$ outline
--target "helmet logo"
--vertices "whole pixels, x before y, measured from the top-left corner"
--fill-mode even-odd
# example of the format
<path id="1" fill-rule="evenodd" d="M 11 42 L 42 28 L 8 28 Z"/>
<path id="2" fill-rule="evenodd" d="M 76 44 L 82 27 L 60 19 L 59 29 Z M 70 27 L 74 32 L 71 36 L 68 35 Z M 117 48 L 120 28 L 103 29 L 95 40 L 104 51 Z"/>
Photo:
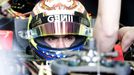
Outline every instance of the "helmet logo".
<path id="1" fill-rule="evenodd" d="M 52 15 L 48 16 L 48 19 L 47 17 L 48 22 L 59 22 L 63 21 L 68 22 L 73 22 L 73 16 L 71 15 L 59 14 L 61 15 Z"/>

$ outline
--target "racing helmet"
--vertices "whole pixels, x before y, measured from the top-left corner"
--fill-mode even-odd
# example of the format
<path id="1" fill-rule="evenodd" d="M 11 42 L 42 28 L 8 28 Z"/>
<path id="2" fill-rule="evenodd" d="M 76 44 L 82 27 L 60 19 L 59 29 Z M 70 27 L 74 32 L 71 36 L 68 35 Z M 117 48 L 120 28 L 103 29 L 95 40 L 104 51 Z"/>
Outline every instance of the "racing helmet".
<path id="1" fill-rule="evenodd" d="M 90 26 L 91 17 L 87 12 L 84 7 L 79 1 L 73 0 L 45 0 L 41 1 L 34 7 L 33 12 L 29 18 L 28 26 L 26 31 L 22 33 L 23 32 L 19 32 L 20 36 L 21 36 L 24 38 L 30 39 L 29 40 L 31 47 L 35 54 L 44 59 L 48 60 L 52 60 L 60 58 L 64 58 L 72 56 L 71 53 L 75 51 L 80 51 L 89 39 L 91 35 Z M 63 38 L 64 38 L 70 41 L 70 40 L 74 39 L 69 46 L 64 47 L 60 48 L 59 47 L 55 47 L 49 43 L 45 41 L 45 39 L 49 40 L 49 41 L 57 39 L 57 36 L 63 36 Z M 58 45 L 59 42 L 58 41 L 54 42 Z M 63 42 L 66 44 L 66 41 Z"/>

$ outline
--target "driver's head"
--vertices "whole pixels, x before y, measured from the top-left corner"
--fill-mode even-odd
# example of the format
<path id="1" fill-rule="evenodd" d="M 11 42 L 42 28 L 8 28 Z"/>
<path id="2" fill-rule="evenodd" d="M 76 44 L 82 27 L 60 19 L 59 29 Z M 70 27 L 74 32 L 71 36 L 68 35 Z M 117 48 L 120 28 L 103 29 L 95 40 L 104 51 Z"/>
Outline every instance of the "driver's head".
<path id="1" fill-rule="evenodd" d="M 84 7 L 79 1 L 71 0 L 43 0 L 38 3 L 33 10 L 33 14 L 30 16 L 29 21 L 28 28 L 27 32 L 28 32 L 27 36 L 30 42 L 31 46 L 36 54 L 42 58 L 44 58 L 48 60 L 60 58 L 66 57 L 69 56 L 65 54 L 67 50 L 68 51 L 76 51 L 81 49 L 89 37 L 90 29 L 90 18 L 91 18 L 86 11 Z"/>

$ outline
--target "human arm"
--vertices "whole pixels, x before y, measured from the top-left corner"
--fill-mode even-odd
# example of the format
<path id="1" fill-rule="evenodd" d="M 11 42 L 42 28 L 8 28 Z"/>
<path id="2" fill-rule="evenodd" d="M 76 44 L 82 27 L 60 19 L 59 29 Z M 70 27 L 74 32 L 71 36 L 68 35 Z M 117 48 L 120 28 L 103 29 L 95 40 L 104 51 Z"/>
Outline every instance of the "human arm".
<path id="1" fill-rule="evenodd" d="M 119 40 L 121 40 L 121 45 L 124 52 L 126 52 L 130 46 L 134 43 L 134 27 L 122 27 L 119 31 Z"/>
<path id="2" fill-rule="evenodd" d="M 97 50 L 101 51 L 102 52 L 106 52 L 112 50 L 114 45 L 115 45 L 115 43 L 117 39 L 117 35 L 119 26 L 120 10 L 121 4 L 121 0 L 99 0 L 98 9 L 98 11 L 96 21 L 94 28 L 94 37 L 96 40 L 97 46 Z"/>

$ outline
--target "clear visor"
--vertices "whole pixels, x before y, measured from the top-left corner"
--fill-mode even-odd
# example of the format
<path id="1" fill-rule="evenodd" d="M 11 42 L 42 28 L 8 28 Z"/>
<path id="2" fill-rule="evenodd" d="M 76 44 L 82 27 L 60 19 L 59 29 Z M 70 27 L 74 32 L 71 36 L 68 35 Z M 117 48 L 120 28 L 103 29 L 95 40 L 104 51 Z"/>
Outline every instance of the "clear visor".
<path id="1" fill-rule="evenodd" d="M 20 37 L 27 39 L 31 39 L 34 38 L 47 36 L 58 35 L 73 35 L 86 36 L 86 37 L 90 36 L 90 31 L 91 33 L 90 28 L 83 24 L 71 22 L 54 22 L 52 23 L 47 23 L 39 25 L 36 27 L 26 31 L 20 31 L 18 32 Z"/>
<path id="2" fill-rule="evenodd" d="M 64 50 L 70 48 L 74 48 L 79 46 L 83 44 L 84 44 L 85 40 L 86 42 L 86 37 L 82 36 L 72 35 L 53 35 L 53 36 L 39 37 L 35 39 L 35 41 L 36 43 L 44 48 L 48 48 L 52 50 Z"/>

